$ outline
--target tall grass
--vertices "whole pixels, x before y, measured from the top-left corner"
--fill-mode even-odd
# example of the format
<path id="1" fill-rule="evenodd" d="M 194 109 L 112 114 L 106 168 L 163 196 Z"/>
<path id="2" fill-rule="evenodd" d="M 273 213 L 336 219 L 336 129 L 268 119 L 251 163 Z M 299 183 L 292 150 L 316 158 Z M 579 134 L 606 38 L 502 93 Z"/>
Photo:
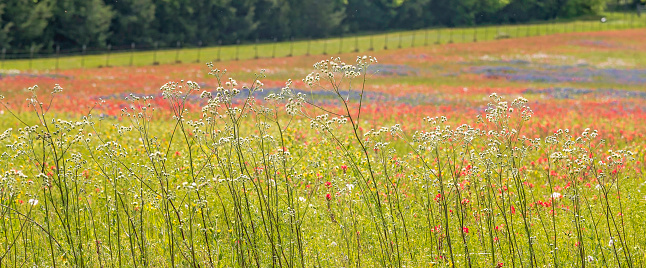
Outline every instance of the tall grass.
<path id="1" fill-rule="evenodd" d="M 494 93 L 485 113 L 470 124 L 450 125 L 451 120 L 444 117 L 427 117 L 426 130 L 410 133 L 404 131 L 407 122 L 368 130 L 363 95 L 368 78 L 367 66 L 377 61 L 371 57 L 359 57 L 353 66 L 337 58 L 316 63 L 314 72 L 302 80 L 312 89 L 333 91 L 334 104 L 291 90 L 291 80 L 282 89 L 260 100 L 253 95 L 263 89 L 263 71 L 245 88 L 224 72 L 209 65 L 219 87 L 211 93 L 192 81 L 171 82 L 161 87 L 161 95 L 169 105 L 162 109 L 151 104 L 154 97 L 129 96 L 130 105 L 117 120 L 101 118 L 94 109 L 78 119 L 60 118 L 47 108 L 62 89 L 56 86 L 50 96 L 41 96 L 37 87 L 30 88 L 28 104 L 33 114 L 11 114 L 19 128 L 6 130 L 0 137 L 2 145 L 0 204 L 2 242 L 0 265 L 15 267 L 26 265 L 62 267 L 163 266 L 219 267 L 274 266 L 286 267 L 377 266 L 390 267 L 440 265 L 463 267 L 588 266 L 643 266 L 645 237 L 641 236 L 639 181 L 626 163 L 633 158 L 630 150 L 610 150 L 592 129 L 576 135 L 565 129 L 545 137 L 525 137 L 524 128 L 533 113 L 522 96 L 509 102 Z M 187 109 L 187 103 L 196 101 L 203 103 L 202 111 Z"/>

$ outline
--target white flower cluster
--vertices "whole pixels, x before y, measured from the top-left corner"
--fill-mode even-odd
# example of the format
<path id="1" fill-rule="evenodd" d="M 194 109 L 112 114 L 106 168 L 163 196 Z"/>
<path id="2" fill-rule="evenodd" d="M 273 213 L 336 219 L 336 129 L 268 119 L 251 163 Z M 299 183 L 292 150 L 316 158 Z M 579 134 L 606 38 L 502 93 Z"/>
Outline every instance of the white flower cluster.
<path id="1" fill-rule="evenodd" d="M 496 123 L 502 123 L 508 121 L 511 116 L 512 112 L 518 111 L 522 120 L 527 121 L 531 119 L 533 112 L 527 105 L 528 100 L 522 97 L 519 97 L 512 101 L 511 105 L 501 97 L 495 93 L 494 93 L 489 96 L 494 102 L 493 103 L 489 103 L 489 107 L 486 111 L 486 118 L 489 122 Z"/>
<path id="2" fill-rule="evenodd" d="M 394 136 L 395 135 L 402 132 L 401 126 L 398 124 L 396 124 L 390 127 L 382 127 L 378 130 L 374 130 L 374 129 L 369 130 L 365 133 L 364 134 L 365 137 L 375 137 L 380 136 L 385 133 L 389 133 Z"/>
<path id="3" fill-rule="evenodd" d="M 151 161 L 158 162 L 164 162 L 167 160 L 164 153 L 163 153 L 159 151 L 152 152 L 154 153 L 149 154 L 149 158 Z"/>
<path id="4" fill-rule="evenodd" d="M 38 85 L 33 85 L 35 86 L 29 87 L 26 89 L 28 92 L 30 92 L 35 95 L 36 90 L 38 89 Z"/>
<path id="5" fill-rule="evenodd" d="M 164 99 L 167 99 L 181 96 L 184 93 L 180 90 L 181 86 L 176 82 L 169 82 L 165 84 L 159 89 L 162 91 L 162 95 Z"/>
<path id="6" fill-rule="evenodd" d="M 370 64 L 377 62 L 377 59 L 371 56 L 357 56 L 356 65 L 347 64 L 338 57 L 320 61 L 314 64 L 314 68 L 316 71 L 309 74 L 302 81 L 310 87 L 319 83 L 322 75 L 333 82 L 336 75 L 351 79 L 362 75 Z"/>
<path id="7" fill-rule="evenodd" d="M 360 70 L 366 70 L 368 66 L 372 64 L 377 63 L 377 59 L 376 58 L 372 56 L 368 56 L 364 55 L 365 56 L 357 56 L 356 63 Z"/>
<path id="8" fill-rule="evenodd" d="M 338 57 L 336 58 L 332 58 L 329 60 L 323 60 L 314 64 L 314 68 L 318 71 L 331 78 L 336 74 L 342 74 L 347 77 L 356 77 L 361 74 L 360 70 L 355 66 L 347 64 Z"/>
<path id="9" fill-rule="evenodd" d="M 310 87 L 320 82 L 320 74 L 315 72 L 311 72 L 313 73 L 308 74 L 304 80 L 303 78 L 303 82 L 310 86 Z"/>
<path id="10" fill-rule="evenodd" d="M 200 87 L 198 83 L 191 81 L 186 81 L 182 80 L 179 82 L 168 82 L 159 89 L 162 91 L 162 95 L 164 99 L 182 98 L 184 93 L 183 91 L 185 87 L 188 89 L 188 92 L 195 91 L 199 91 Z"/>
<path id="11" fill-rule="evenodd" d="M 453 132 L 448 125 L 443 125 L 447 121 L 447 117 L 441 116 L 439 117 L 427 117 L 423 119 L 430 125 L 431 129 L 430 131 L 417 131 L 413 136 L 413 142 L 418 144 L 417 149 L 421 151 L 430 150 L 437 147 L 439 144 L 453 136 Z"/>
<path id="12" fill-rule="evenodd" d="M 62 92 L 63 90 L 63 89 L 59 84 L 55 84 L 55 85 L 53 89 L 52 94 L 56 94 Z"/>
<path id="13" fill-rule="evenodd" d="M 277 93 L 272 93 L 265 97 L 265 101 L 272 101 L 276 102 L 286 100 L 288 101 L 285 105 L 286 111 L 289 115 L 295 115 L 300 112 L 303 105 L 306 101 L 306 95 L 299 92 L 295 94 L 291 89 L 292 81 L 290 78 L 286 83 L 285 87 L 281 88 L 280 92 L 276 94 Z"/>
<path id="14" fill-rule="evenodd" d="M 0 133 L 0 141 L 5 139 L 11 136 L 12 128 L 10 128 L 6 129 L 1 135 Z"/>

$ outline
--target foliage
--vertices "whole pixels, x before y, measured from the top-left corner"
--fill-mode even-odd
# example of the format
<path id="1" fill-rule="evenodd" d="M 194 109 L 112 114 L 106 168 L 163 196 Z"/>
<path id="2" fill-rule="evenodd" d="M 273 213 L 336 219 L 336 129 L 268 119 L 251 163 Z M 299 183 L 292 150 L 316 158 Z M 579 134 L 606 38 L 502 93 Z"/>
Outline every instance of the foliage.
<path id="1" fill-rule="evenodd" d="M 47 30 L 49 35 L 53 37 L 53 41 L 59 44 L 63 47 L 72 45 L 77 46 L 83 45 L 103 47 L 110 36 L 109 30 L 114 13 L 112 7 L 104 4 L 103 0 L 55 0 L 52 20 Z"/>
<path id="2" fill-rule="evenodd" d="M 600 13 L 608 0 L 463 0 L 459 1 L 441 0 L 334 0 L 330 1 L 296 0 L 126 0 L 118 1 L 96 0 L 7 0 L 0 3 L 0 47 L 27 50 L 32 46 L 51 51 L 59 44 L 63 49 L 78 48 L 82 46 L 103 47 L 108 43 L 117 46 L 128 46 L 132 43 L 142 46 L 152 47 L 156 41 L 162 46 L 174 45 L 178 41 L 195 45 L 199 43 L 214 45 L 219 43 L 232 44 L 239 40 L 246 41 L 318 37 L 370 31 L 380 31 L 392 29 L 417 29 L 434 26 L 467 26 L 481 24 L 521 22 L 559 18 L 567 18 Z"/>
<path id="3" fill-rule="evenodd" d="M 394 17 L 394 2 L 387 0 L 378 0 L 374 1 L 368 0 L 348 0 L 346 8 L 346 18 L 344 21 L 344 25 L 346 25 L 351 32 L 364 31 L 373 31 L 387 29 L 389 25 L 389 21 Z"/>
<path id="4" fill-rule="evenodd" d="M 110 3 L 114 11 L 114 16 L 112 19 L 110 30 L 111 33 L 110 40 L 114 41 L 118 40 L 117 44 L 126 44 L 135 43 L 139 45 L 151 45 L 155 39 L 153 27 L 156 16 L 155 17 L 156 6 L 152 0 L 121 0 Z"/>
<path id="5" fill-rule="evenodd" d="M 51 0 L 36 1 L 30 0 L 8 0 L 0 3 L 0 47 L 9 48 L 13 46 L 18 47 L 30 47 L 34 45 L 39 47 L 48 45 L 52 42 L 43 37 L 50 18 L 52 17 L 52 6 L 53 4 Z"/>

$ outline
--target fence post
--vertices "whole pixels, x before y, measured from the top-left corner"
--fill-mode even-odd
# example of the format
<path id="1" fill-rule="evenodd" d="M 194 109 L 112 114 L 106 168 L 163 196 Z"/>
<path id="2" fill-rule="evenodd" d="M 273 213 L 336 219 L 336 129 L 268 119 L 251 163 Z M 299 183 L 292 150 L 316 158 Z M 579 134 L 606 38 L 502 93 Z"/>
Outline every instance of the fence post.
<path id="1" fill-rule="evenodd" d="M 477 31 L 478 27 L 476 24 L 474 27 L 473 41 L 474 43 L 477 42 Z"/>
<path id="2" fill-rule="evenodd" d="M 415 45 L 415 39 L 416 31 L 411 32 L 413 33 L 412 36 L 411 47 L 413 47 L 414 49 Z"/>
<path id="3" fill-rule="evenodd" d="M 275 58 L 276 50 L 277 41 L 277 37 L 274 37 L 274 40 L 272 52 L 272 58 Z"/>
<path id="4" fill-rule="evenodd" d="M 425 30 L 425 37 L 424 46 L 428 46 L 428 33 L 429 29 L 427 27 Z"/>
<path id="5" fill-rule="evenodd" d="M 82 56 L 81 67 L 84 68 L 85 66 L 85 58 L 86 50 L 86 46 L 85 43 L 82 47 Z"/>
<path id="6" fill-rule="evenodd" d="M 402 47 L 403 33 L 401 30 L 399 33 L 399 37 L 398 48 L 401 49 Z"/>
<path id="7" fill-rule="evenodd" d="M 488 33 L 490 32 L 486 30 L 490 28 L 489 27 L 485 27 L 485 35 L 483 39 L 481 39 L 486 41 L 490 39 L 487 39 L 488 35 L 487 37 L 487 33 Z"/>
<path id="8" fill-rule="evenodd" d="M 623 11 L 623 18 L 624 16 L 623 20 L 624 24 L 627 20 L 627 16 L 628 10 L 624 8 Z"/>
<path id="9" fill-rule="evenodd" d="M 327 39 L 322 39 L 323 43 L 323 55 L 327 55 Z"/>
<path id="10" fill-rule="evenodd" d="M 2 50 L 2 61 L 1 68 L 4 69 L 4 65 L 6 57 L 6 48 L 3 47 Z"/>
<path id="11" fill-rule="evenodd" d="M 564 33 L 567 33 L 567 26 L 569 25 L 565 24 L 567 25 L 563 26 Z M 574 23 L 572 23 L 572 29 L 571 33 L 575 32 L 574 31 Z"/>
<path id="12" fill-rule="evenodd" d="M 370 44 L 369 51 L 374 51 L 374 36 L 372 33 L 370 36 Z"/>
<path id="13" fill-rule="evenodd" d="M 357 53 L 360 51 L 359 48 L 358 34 L 357 36 L 355 33 L 355 48 L 354 52 Z"/>
<path id="14" fill-rule="evenodd" d="M 128 65 L 133 66 L 134 53 L 135 49 L 135 44 L 133 41 L 131 44 L 131 48 L 130 63 L 130 64 Z"/>
<path id="15" fill-rule="evenodd" d="M 222 40 L 218 40 L 218 47 L 217 60 L 218 62 L 221 61 L 221 52 L 222 44 Z"/>
<path id="16" fill-rule="evenodd" d="M 159 45 L 157 41 L 154 43 L 153 60 L 152 64 L 154 65 L 158 65 L 160 63 L 158 62 L 157 61 L 157 55 L 158 45 Z"/>
<path id="17" fill-rule="evenodd" d="M 60 45 L 57 45 L 56 48 L 56 61 L 55 66 L 57 72 L 59 69 L 59 61 L 60 49 Z"/>
<path id="18" fill-rule="evenodd" d="M 108 44 L 107 47 L 106 62 L 106 67 L 109 67 L 109 61 L 111 50 L 111 44 Z"/>
<path id="19" fill-rule="evenodd" d="M 182 42 L 178 41 L 176 43 L 176 52 L 175 63 L 180 63 L 179 56 L 181 43 Z"/>
<path id="20" fill-rule="evenodd" d="M 238 39 L 236 40 L 236 44 L 235 48 L 236 46 L 235 55 L 235 60 L 238 61 L 239 59 L 239 51 L 240 43 L 240 39 Z"/>
<path id="21" fill-rule="evenodd" d="M 257 59 L 259 58 L 258 51 L 258 46 L 259 40 L 260 39 L 256 38 L 254 48 L 255 54 L 254 58 Z"/>
<path id="22" fill-rule="evenodd" d="M 438 28 L 437 31 L 437 39 L 435 43 L 436 44 L 440 44 L 441 32 L 441 28 Z"/>
<path id="23" fill-rule="evenodd" d="M 202 40 L 198 41 L 198 46 L 197 50 L 196 63 L 199 63 L 200 62 L 201 50 L 202 45 L 202 41 L 200 41 Z"/>
<path id="24" fill-rule="evenodd" d="M 385 37 L 384 50 L 388 50 L 388 32 L 386 32 L 385 35 Z"/>
<path id="25" fill-rule="evenodd" d="M 34 52 L 35 48 L 33 44 L 32 44 L 30 48 L 30 53 L 29 66 L 29 70 L 33 69 L 32 68 L 32 64 Z"/>
<path id="26" fill-rule="evenodd" d="M 453 28 L 449 27 L 449 44 L 453 43 Z"/>
<path id="27" fill-rule="evenodd" d="M 310 54 L 311 42 L 311 38 L 312 40 L 311 36 L 309 37 L 308 38 L 307 49 L 306 56 L 309 56 Z"/>

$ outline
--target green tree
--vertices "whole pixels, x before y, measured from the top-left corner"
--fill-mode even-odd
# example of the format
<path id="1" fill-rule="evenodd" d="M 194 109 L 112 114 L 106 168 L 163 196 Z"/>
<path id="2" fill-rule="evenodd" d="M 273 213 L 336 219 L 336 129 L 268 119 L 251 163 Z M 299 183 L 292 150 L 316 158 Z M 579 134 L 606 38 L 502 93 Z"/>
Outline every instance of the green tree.
<path id="1" fill-rule="evenodd" d="M 459 1 L 449 0 L 432 0 L 429 5 L 429 7 L 437 24 L 446 26 L 473 25 L 475 22 L 475 16 L 476 12 L 475 8 L 476 0 L 463 0 Z"/>
<path id="2" fill-rule="evenodd" d="M 343 32 L 342 22 L 345 16 L 345 10 L 343 2 L 339 0 L 319 1 L 321 0 L 292 0 L 288 2 L 292 8 L 290 16 L 290 24 L 292 31 L 289 36 L 298 37 L 305 37 L 309 36 L 314 37 L 323 37 Z"/>
<path id="3" fill-rule="evenodd" d="M 3 14 L 5 13 L 6 5 L 6 3 L 0 3 L 0 47 L 5 48 L 9 46 L 10 38 L 10 34 L 9 36 L 10 29 L 13 23 L 10 21 L 3 18 Z"/>
<path id="4" fill-rule="evenodd" d="M 291 37 L 323 37 L 347 32 L 380 31 L 396 28 L 405 29 L 416 29 L 435 25 L 456 26 L 490 23 L 526 22 L 532 20 L 552 19 L 557 17 L 566 18 L 600 13 L 609 1 L 621 3 L 626 7 L 642 3 L 646 0 L 540 0 L 315 0 L 0 0 L 0 47 L 27 49 L 31 47 L 52 49 L 55 43 L 65 48 L 78 48 L 84 45 L 99 47 L 108 43 L 118 46 L 127 46 L 133 42 L 139 45 L 149 45 L 158 41 L 164 46 L 174 46 L 176 42 L 194 45 L 201 41 L 206 45 L 214 45 L 220 40 L 227 44 L 234 43 L 238 40 L 273 39 L 285 40 Z"/>
<path id="5" fill-rule="evenodd" d="M 117 1 L 105 1 L 106 5 L 110 7 L 115 13 L 110 25 L 110 32 L 112 33 L 109 39 L 109 43 L 114 44 L 128 44 L 133 42 L 137 44 L 148 45 L 154 43 L 152 36 L 154 36 L 154 31 L 151 25 L 155 19 L 155 5 L 152 0 L 121 0 Z"/>
<path id="6" fill-rule="evenodd" d="M 395 9 L 396 16 L 390 26 L 401 29 L 417 29 L 430 26 L 432 22 L 433 15 L 427 7 L 430 3 L 431 0 L 409 0 L 405 1 Z"/>
<path id="7" fill-rule="evenodd" d="M 201 41 L 206 44 L 214 44 L 220 40 L 226 43 L 233 43 L 237 40 L 251 39 L 257 26 L 255 19 L 255 13 L 257 0 L 154 0 L 156 5 L 155 18 L 153 25 L 156 33 L 155 39 L 172 46 L 177 41 L 194 45 Z"/>
<path id="8" fill-rule="evenodd" d="M 50 24 L 50 29 L 56 42 L 62 44 L 63 47 L 72 47 L 77 48 L 83 45 L 98 47 L 104 46 L 110 34 L 109 30 L 114 13 L 111 7 L 105 5 L 102 0 L 55 0 L 53 16 L 53 23 Z"/>
<path id="9" fill-rule="evenodd" d="M 255 38 L 255 31 L 259 23 L 255 21 L 255 16 L 257 0 L 236 0 L 231 2 L 231 6 L 232 16 L 229 17 L 229 21 L 223 27 L 221 32 L 224 38 L 232 40 L 235 39 L 249 40 Z"/>
<path id="10" fill-rule="evenodd" d="M 491 23 L 500 22 L 500 18 L 498 13 L 502 9 L 509 4 L 510 0 L 476 0 L 474 4 L 475 15 L 474 20 L 475 18 L 475 24 Z"/>
<path id="11" fill-rule="evenodd" d="M 280 37 L 289 36 L 291 33 L 290 25 L 291 19 L 290 13 L 292 8 L 288 0 L 259 0 L 256 5 L 255 20 L 258 23 L 255 31 L 256 38 L 271 40 Z"/>
<path id="12" fill-rule="evenodd" d="M 193 2 L 194 7 L 200 11 L 193 15 L 193 21 L 196 27 L 195 36 L 188 40 L 184 41 L 197 42 L 202 41 L 207 43 L 214 44 L 220 40 L 226 43 L 233 43 L 239 37 L 235 36 L 226 36 L 227 30 L 231 25 L 236 23 L 235 19 L 236 9 L 232 4 L 230 0 L 202 0 Z"/>
<path id="13" fill-rule="evenodd" d="M 565 17 L 570 18 L 583 15 L 596 14 L 600 13 L 605 7 L 607 3 L 606 0 L 570 0 L 565 2 L 565 3 L 560 10 L 559 15 Z"/>
<path id="14" fill-rule="evenodd" d="M 161 42 L 161 45 L 172 45 L 179 41 L 182 42 L 189 42 L 195 39 L 198 25 L 194 20 L 195 14 L 201 10 L 195 6 L 202 7 L 189 0 L 154 0 L 155 6 L 155 19 L 152 25 L 155 33 L 152 38 Z M 209 10 L 204 10 L 204 12 L 209 12 Z M 202 1 L 195 1 L 201 3 Z"/>
<path id="15" fill-rule="evenodd" d="M 396 4 L 391 0 L 348 0 L 345 8 L 346 14 L 343 23 L 348 27 L 350 32 L 384 30 L 388 27 L 395 16 L 395 10 Z"/>
<path id="16" fill-rule="evenodd" d="M 52 42 L 44 38 L 43 34 L 49 23 L 49 20 L 52 16 L 52 4 L 50 0 L 4 0 L 0 5 L 0 45 L 8 48 L 10 47 L 28 49 L 33 46 L 38 49 Z"/>

